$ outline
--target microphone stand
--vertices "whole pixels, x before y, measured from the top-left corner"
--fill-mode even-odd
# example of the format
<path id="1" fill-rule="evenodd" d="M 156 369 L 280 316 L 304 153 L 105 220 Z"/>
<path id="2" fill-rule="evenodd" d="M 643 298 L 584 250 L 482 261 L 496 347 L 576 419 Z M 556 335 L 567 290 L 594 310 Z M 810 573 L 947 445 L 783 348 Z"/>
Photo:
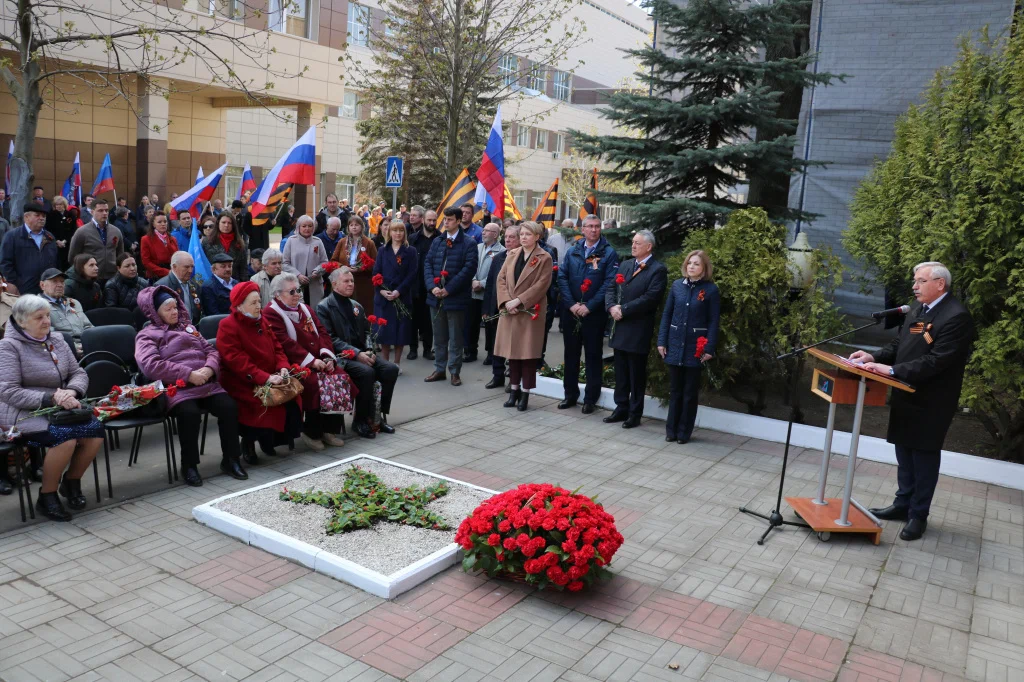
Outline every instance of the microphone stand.
<path id="1" fill-rule="evenodd" d="M 771 513 L 767 515 L 744 507 L 739 508 L 740 512 L 761 518 L 769 522 L 769 526 L 757 542 L 758 545 L 763 545 L 765 540 L 772 530 L 784 525 L 809 528 L 809 525 L 801 521 L 788 521 L 784 519 L 780 511 L 782 503 L 782 499 L 795 414 L 795 410 L 791 408 L 788 422 L 784 453 L 776 504 Z M 798 357 L 810 349 L 817 347 L 836 340 L 840 338 L 877 325 L 881 323 L 884 317 L 880 317 L 870 323 L 801 348 L 795 348 L 787 353 L 777 356 L 776 361 L 783 361 L 792 357 Z M 794 369 L 790 390 L 793 397 L 798 387 L 799 373 Z"/>

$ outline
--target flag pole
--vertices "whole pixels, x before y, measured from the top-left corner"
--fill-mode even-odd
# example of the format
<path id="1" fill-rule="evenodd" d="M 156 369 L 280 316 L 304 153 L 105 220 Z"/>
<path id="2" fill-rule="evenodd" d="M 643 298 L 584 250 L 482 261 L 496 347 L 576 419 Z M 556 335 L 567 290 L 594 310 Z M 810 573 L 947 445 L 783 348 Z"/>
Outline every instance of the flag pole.
<path id="1" fill-rule="evenodd" d="M 111 188 L 114 196 L 115 202 L 115 209 L 117 206 L 117 200 L 116 189 Z"/>

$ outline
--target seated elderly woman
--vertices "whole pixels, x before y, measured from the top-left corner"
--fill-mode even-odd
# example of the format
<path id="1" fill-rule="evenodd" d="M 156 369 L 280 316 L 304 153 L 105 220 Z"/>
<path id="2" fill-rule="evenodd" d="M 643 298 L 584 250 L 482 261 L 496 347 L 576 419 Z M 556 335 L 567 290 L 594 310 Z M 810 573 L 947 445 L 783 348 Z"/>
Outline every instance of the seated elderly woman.
<path id="1" fill-rule="evenodd" d="M 326 445 L 337 447 L 344 445 L 344 440 L 337 436 L 341 429 L 341 416 L 320 413 L 320 402 L 318 372 L 343 371 L 335 365 L 336 357 L 332 349 L 333 342 L 311 307 L 302 303 L 303 292 L 298 276 L 292 273 L 282 273 L 274 278 L 271 284 L 274 299 L 263 311 L 264 316 L 280 343 L 289 362 L 311 370 L 308 376 L 303 380 L 304 388 L 301 398 L 304 420 L 302 440 L 311 450 L 322 451 Z"/>
<path id="2" fill-rule="evenodd" d="M 220 362 L 218 352 L 192 325 L 185 307 L 180 298 L 168 286 L 145 288 L 138 296 L 139 308 L 151 323 L 137 334 L 135 356 L 139 368 L 148 379 L 162 381 L 166 386 L 181 381 L 186 385 L 166 400 L 171 415 L 176 416 L 181 453 L 181 466 L 186 484 L 200 487 L 203 482 L 198 469 L 200 456 L 199 447 L 200 423 L 204 409 L 218 418 L 222 456 L 220 470 L 241 481 L 249 478 L 241 466 L 238 439 L 238 410 L 235 402 L 217 382 Z"/>
<path id="3" fill-rule="evenodd" d="M 248 464 L 255 464 L 259 461 L 253 444 L 259 442 L 261 450 L 269 456 L 276 456 L 275 445 L 288 444 L 289 449 L 301 430 L 301 411 L 295 399 L 282 405 L 266 407 L 254 393 L 254 389 L 266 385 L 278 385 L 284 383 L 290 364 L 279 341 L 262 312 L 258 287 L 252 281 L 239 283 L 232 289 L 230 297 L 232 313 L 220 322 L 217 337 L 217 347 L 221 360 L 221 384 L 235 400 L 239 409 L 239 429 L 242 439 L 242 456 Z"/>
<path id="4" fill-rule="evenodd" d="M 58 496 L 58 490 L 71 509 L 77 511 L 85 508 L 86 500 L 81 487 L 81 479 L 95 457 L 104 437 L 104 428 L 96 418 L 87 414 L 80 423 L 50 424 L 47 416 L 29 416 L 35 410 L 56 406 L 69 410 L 81 408 L 79 400 L 86 395 L 88 380 L 86 373 L 78 364 L 72 351 L 60 334 L 51 334 L 50 303 L 39 295 L 24 295 L 14 304 L 0 348 L 0 424 L 7 428 L 16 424 L 28 445 L 48 448 L 43 463 L 43 479 L 37 503 L 39 513 L 55 521 L 69 521 L 72 515 L 65 510 Z"/>

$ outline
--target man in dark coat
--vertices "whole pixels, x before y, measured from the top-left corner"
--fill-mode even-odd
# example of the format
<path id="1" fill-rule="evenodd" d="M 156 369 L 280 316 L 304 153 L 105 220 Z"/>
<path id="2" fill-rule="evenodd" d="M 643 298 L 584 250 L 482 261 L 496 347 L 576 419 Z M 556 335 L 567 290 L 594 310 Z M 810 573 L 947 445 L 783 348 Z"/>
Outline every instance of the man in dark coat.
<path id="1" fill-rule="evenodd" d="M 378 429 L 383 433 L 392 434 L 396 431 L 387 422 L 399 370 L 398 366 L 375 355 L 368 341 L 369 327 L 363 307 L 352 298 L 355 291 L 355 282 L 351 270 L 345 265 L 331 272 L 330 281 L 333 291 L 317 305 L 317 316 L 332 339 L 334 352 L 339 359 L 339 366 L 347 373 L 358 390 L 353 421 L 354 430 L 362 437 L 374 439 L 374 383 L 378 380 L 381 384 L 381 422 Z"/>
<path id="2" fill-rule="evenodd" d="M 201 287 L 200 296 L 202 308 L 207 315 L 231 314 L 230 292 L 238 282 L 232 276 L 233 258 L 225 253 L 219 253 L 214 255 L 211 261 L 212 278 Z"/>
<path id="3" fill-rule="evenodd" d="M 495 255 L 486 279 L 482 313 L 485 317 L 490 317 L 498 314 L 499 308 L 497 301 L 497 278 L 506 260 L 509 251 L 520 247 L 518 225 L 511 225 L 505 229 L 505 250 Z M 485 348 L 491 358 L 492 378 L 484 387 L 488 389 L 503 387 L 505 375 L 505 358 L 493 356 L 493 352 L 498 320 L 494 319 L 485 323 Z"/>
<path id="4" fill-rule="evenodd" d="M 594 215 L 588 215 L 581 224 L 584 238 L 570 246 L 557 274 L 558 289 L 561 296 L 561 325 L 564 331 L 564 398 L 557 408 L 566 409 L 574 407 L 579 401 L 579 374 L 581 354 L 586 354 L 586 385 L 582 411 L 585 415 L 592 413 L 601 393 L 603 366 L 603 342 L 607 319 L 605 300 L 608 289 L 612 288 L 620 260 L 614 249 L 601 234 L 601 219 Z M 588 280 L 587 291 L 582 291 L 583 282 Z"/>
<path id="5" fill-rule="evenodd" d="M 417 360 L 417 337 L 422 344 L 424 359 L 433 360 L 433 333 L 430 311 L 427 301 L 428 289 L 424 287 L 424 265 L 432 243 L 438 237 L 437 222 L 437 215 L 435 211 L 425 211 L 421 206 L 414 206 L 410 213 L 410 226 L 414 231 L 407 229 L 409 245 L 417 250 L 419 272 L 413 298 L 412 315 L 414 337 L 406 359 Z M 417 230 L 414 218 L 417 214 L 422 215 L 422 221 Z"/>
<path id="6" fill-rule="evenodd" d="M 854 352 L 849 359 L 866 363 L 865 367 L 908 383 L 917 390 L 913 393 L 897 390 L 892 392 L 887 441 L 894 444 L 898 466 L 898 489 L 893 504 L 885 508 L 871 510 L 878 518 L 908 521 L 899 536 L 906 541 L 920 539 L 927 527 L 927 517 L 939 474 L 942 444 L 958 406 L 965 369 L 975 335 L 974 323 L 967 309 L 950 293 L 951 277 L 949 270 L 939 262 L 926 262 L 915 266 L 913 290 L 917 302 L 905 319 L 897 337 L 887 346 L 873 355 L 863 351 Z"/>
<path id="7" fill-rule="evenodd" d="M 177 251 L 171 258 L 171 271 L 168 275 L 153 282 L 153 286 L 166 286 L 173 290 L 182 300 L 193 324 L 197 323 L 202 317 L 204 313 L 200 297 L 200 288 L 194 278 L 194 261 L 191 255 L 185 251 Z"/>
<path id="8" fill-rule="evenodd" d="M 31 202 L 24 205 L 23 212 L 24 225 L 11 229 L 4 237 L 0 250 L 0 272 L 10 285 L 17 288 L 9 292 L 17 294 L 37 294 L 41 291 L 39 283 L 41 275 L 46 269 L 58 267 L 58 250 L 54 235 L 44 229 L 47 213 L 38 203 Z"/>
<path id="9" fill-rule="evenodd" d="M 645 395 L 647 362 L 655 325 L 655 313 L 667 286 L 668 271 L 665 265 L 653 259 L 652 254 L 655 243 L 654 234 L 647 230 L 641 230 L 634 235 L 631 247 L 632 257 L 621 264 L 616 275 L 616 280 L 621 274 L 624 283 L 620 285 L 613 282 L 606 291 L 605 306 L 616 324 L 608 345 L 614 349 L 615 390 L 614 395 L 616 406 L 611 415 L 603 419 L 605 423 L 623 422 L 623 428 L 633 428 L 640 425 Z"/>

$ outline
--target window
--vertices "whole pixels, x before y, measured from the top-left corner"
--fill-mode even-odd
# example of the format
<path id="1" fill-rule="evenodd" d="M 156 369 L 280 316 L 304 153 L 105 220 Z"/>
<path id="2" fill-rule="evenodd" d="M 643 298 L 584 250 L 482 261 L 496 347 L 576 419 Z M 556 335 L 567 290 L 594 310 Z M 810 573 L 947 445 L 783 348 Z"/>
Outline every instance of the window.
<path id="1" fill-rule="evenodd" d="M 552 149 L 555 158 L 559 158 L 564 152 L 564 135 L 560 133 L 555 134 L 555 141 L 554 148 Z"/>
<path id="2" fill-rule="evenodd" d="M 344 199 L 348 200 L 350 207 L 354 202 L 355 191 L 357 178 L 353 176 L 337 176 L 336 181 L 335 193 L 338 197 L 339 201 Z"/>
<path id="3" fill-rule="evenodd" d="M 369 7 L 359 5 L 354 3 L 350 3 L 348 11 L 347 34 L 347 41 L 348 45 L 362 46 L 367 46 L 368 44 L 370 21 L 370 12 Z"/>
<path id="4" fill-rule="evenodd" d="M 527 78 L 527 87 L 534 90 L 537 90 L 543 93 L 546 89 L 546 74 L 543 67 L 538 65 L 533 67 L 530 71 Z"/>
<path id="5" fill-rule="evenodd" d="M 569 73 L 562 71 L 554 71 L 552 76 L 553 84 L 553 94 L 556 99 L 569 102 L 571 93 L 571 77 Z"/>
<path id="6" fill-rule="evenodd" d="M 309 0 L 269 0 L 269 26 L 271 30 L 299 37 L 307 38 L 309 27 Z"/>
<path id="7" fill-rule="evenodd" d="M 545 192 L 541 191 L 533 196 L 529 203 L 528 212 L 524 213 L 524 217 L 527 215 L 531 216 L 535 214 L 541 202 L 541 199 L 545 196 Z"/>
<path id="8" fill-rule="evenodd" d="M 358 115 L 358 98 L 356 92 L 346 91 L 344 94 L 343 104 L 340 109 L 341 118 L 356 119 Z"/>
<path id="9" fill-rule="evenodd" d="M 514 86 L 518 81 L 518 76 L 519 62 L 518 57 L 511 55 L 505 55 L 499 60 L 498 71 L 504 86 Z"/>
<path id="10" fill-rule="evenodd" d="M 517 208 L 519 208 L 520 212 L 523 213 L 525 218 L 533 214 L 525 214 L 527 207 L 527 194 L 525 190 L 513 192 L 513 199 Z"/>
<path id="11" fill-rule="evenodd" d="M 393 37 L 398 36 L 405 23 L 404 18 L 392 15 L 386 18 L 383 22 L 385 35 L 389 37 Z"/>
<path id="12" fill-rule="evenodd" d="M 530 127 L 520 124 L 518 128 L 516 145 L 520 147 L 529 147 Z"/>
<path id="13" fill-rule="evenodd" d="M 544 130 L 538 129 L 536 133 L 535 149 L 540 150 L 545 150 L 547 144 L 548 132 Z"/>
<path id="14" fill-rule="evenodd" d="M 228 201 L 224 203 L 229 204 L 238 194 L 238 190 L 241 184 L 242 175 L 244 171 L 244 166 L 233 166 L 229 165 L 226 170 L 224 177 L 225 189 L 225 196 Z"/>

